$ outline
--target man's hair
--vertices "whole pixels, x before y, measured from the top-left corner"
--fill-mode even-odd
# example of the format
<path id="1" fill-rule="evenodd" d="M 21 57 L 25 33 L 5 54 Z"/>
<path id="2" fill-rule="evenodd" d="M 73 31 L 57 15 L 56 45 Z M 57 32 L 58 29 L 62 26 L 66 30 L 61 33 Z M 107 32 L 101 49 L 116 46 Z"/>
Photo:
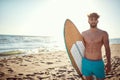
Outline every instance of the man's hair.
<path id="1" fill-rule="evenodd" d="M 89 18 L 95 17 L 97 20 L 100 16 L 96 13 L 91 13 L 88 15 L 88 19 Z"/>

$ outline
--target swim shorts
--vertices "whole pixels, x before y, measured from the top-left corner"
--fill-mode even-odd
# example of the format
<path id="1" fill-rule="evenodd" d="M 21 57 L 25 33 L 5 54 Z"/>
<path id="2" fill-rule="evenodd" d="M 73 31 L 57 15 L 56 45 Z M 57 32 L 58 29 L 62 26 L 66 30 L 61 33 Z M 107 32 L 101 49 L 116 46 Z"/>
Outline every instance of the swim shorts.
<path id="1" fill-rule="evenodd" d="M 85 76 L 92 76 L 93 75 L 97 78 L 105 78 L 104 65 L 104 63 L 102 59 L 100 60 L 90 60 L 86 58 L 82 58 L 82 74 Z"/>

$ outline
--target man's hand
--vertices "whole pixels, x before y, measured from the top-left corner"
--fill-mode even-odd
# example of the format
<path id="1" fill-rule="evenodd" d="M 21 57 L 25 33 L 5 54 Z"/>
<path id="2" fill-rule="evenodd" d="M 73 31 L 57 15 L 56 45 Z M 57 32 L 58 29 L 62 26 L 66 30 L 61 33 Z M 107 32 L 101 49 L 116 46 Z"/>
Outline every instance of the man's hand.
<path id="1" fill-rule="evenodd" d="M 105 67 L 106 73 L 107 74 L 109 74 L 107 73 L 111 71 L 111 64 L 109 63 L 107 63 Z"/>

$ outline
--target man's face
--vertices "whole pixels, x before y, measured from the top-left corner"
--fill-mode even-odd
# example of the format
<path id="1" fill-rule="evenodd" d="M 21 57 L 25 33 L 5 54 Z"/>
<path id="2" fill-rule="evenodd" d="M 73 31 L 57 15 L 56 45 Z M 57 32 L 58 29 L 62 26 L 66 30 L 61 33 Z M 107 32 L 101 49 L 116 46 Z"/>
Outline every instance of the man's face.
<path id="1" fill-rule="evenodd" d="M 98 21 L 97 18 L 93 17 L 92 17 L 88 19 L 88 23 L 89 23 L 91 28 L 96 28 L 97 26 Z"/>

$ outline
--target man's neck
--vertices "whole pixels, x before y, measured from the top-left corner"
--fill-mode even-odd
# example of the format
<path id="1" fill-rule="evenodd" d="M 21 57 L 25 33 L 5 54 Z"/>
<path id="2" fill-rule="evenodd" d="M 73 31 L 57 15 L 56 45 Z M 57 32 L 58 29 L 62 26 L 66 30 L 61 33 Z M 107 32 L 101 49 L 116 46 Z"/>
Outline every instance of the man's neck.
<path id="1" fill-rule="evenodd" d="M 90 31 L 97 31 L 98 28 L 96 27 L 94 28 L 90 28 Z"/>

